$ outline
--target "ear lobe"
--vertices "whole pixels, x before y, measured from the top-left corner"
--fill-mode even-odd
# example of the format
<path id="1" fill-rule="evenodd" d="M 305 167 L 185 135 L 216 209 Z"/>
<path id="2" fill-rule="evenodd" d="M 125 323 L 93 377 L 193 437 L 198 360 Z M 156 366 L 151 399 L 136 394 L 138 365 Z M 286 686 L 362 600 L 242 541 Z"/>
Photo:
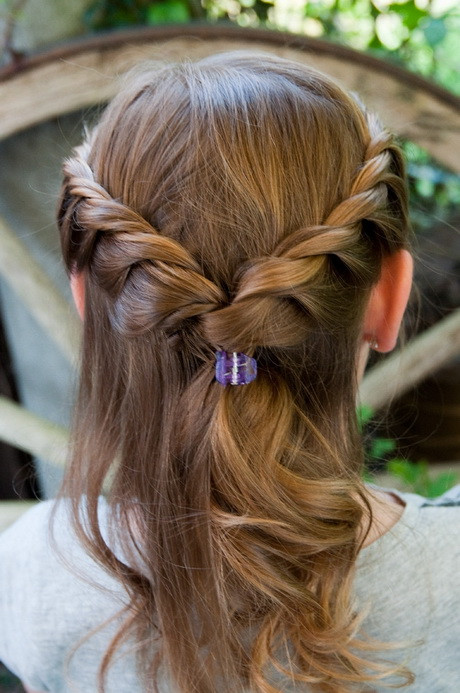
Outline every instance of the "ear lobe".
<path id="1" fill-rule="evenodd" d="M 84 276 L 83 272 L 77 272 L 70 275 L 70 284 L 71 290 L 76 308 L 79 315 L 82 320 L 84 319 L 85 291 L 85 287 Z"/>
<path id="2" fill-rule="evenodd" d="M 401 323 L 408 301 L 412 284 L 413 268 L 413 258 L 407 250 L 403 249 L 391 255 L 384 258 L 382 264 L 381 276 L 372 290 L 364 321 L 364 340 L 369 341 L 376 341 L 378 345 L 377 350 L 383 353 L 389 352 L 395 347 Z"/>

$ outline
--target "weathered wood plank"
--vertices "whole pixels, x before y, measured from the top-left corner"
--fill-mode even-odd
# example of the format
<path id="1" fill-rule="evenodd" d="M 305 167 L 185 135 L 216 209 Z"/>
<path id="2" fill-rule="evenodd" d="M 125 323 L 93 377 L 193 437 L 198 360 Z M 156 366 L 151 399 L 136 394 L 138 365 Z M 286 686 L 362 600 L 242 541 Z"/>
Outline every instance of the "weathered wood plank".
<path id="1" fill-rule="evenodd" d="M 401 350 L 393 354 L 380 364 L 376 365 L 364 378 L 360 388 L 360 401 L 377 410 L 387 405 L 423 380 L 428 375 L 437 371 L 460 354 L 460 309 L 458 309 L 416 337 Z"/>
<path id="2" fill-rule="evenodd" d="M 52 422 L 29 411 L 4 396 L 0 396 L 0 439 L 18 448 L 59 466 L 63 466 L 66 462 L 68 449 L 68 433 L 65 428 Z"/>
<path id="3" fill-rule="evenodd" d="M 390 129 L 426 148 L 434 157 L 454 171 L 460 172 L 460 99 L 426 80 L 386 61 L 325 41 L 273 31 L 214 25 L 202 26 L 187 25 L 178 27 L 140 29 L 93 37 L 25 60 L 17 66 L 0 69 L 0 139 L 47 119 L 106 101 L 117 91 L 117 77 L 141 61 L 150 60 L 177 60 L 186 57 L 195 59 L 223 50 L 254 50 L 269 51 L 284 57 L 307 63 L 339 80 L 345 87 L 359 93 L 369 107 L 377 111 Z"/>
<path id="4" fill-rule="evenodd" d="M 33 316 L 72 364 L 77 363 L 80 326 L 78 319 L 74 310 L 56 288 L 48 276 L 35 260 L 28 250 L 4 220 L 0 218 L 0 274 L 25 304 Z"/>

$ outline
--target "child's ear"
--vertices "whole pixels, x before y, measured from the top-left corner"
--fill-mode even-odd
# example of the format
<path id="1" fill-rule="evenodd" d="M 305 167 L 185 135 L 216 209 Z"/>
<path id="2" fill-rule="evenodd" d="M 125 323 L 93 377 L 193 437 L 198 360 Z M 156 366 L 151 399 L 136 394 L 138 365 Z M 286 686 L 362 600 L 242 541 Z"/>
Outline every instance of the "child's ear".
<path id="1" fill-rule="evenodd" d="M 395 347 L 403 315 L 405 311 L 409 297 L 412 284 L 413 268 L 413 258 L 407 250 L 403 249 L 383 258 L 381 276 L 372 290 L 364 321 L 364 338 L 371 343 L 375 344 L 375 350 L 385 353 L 390 351 Z"/>
<path id="2" fill-rule="evenodd" d="M 75 272 L 70 275 L 70 285 L 75 305 L 79 315 L 82 320 L 84 319 L 85 291 L 84 272 Z"/>

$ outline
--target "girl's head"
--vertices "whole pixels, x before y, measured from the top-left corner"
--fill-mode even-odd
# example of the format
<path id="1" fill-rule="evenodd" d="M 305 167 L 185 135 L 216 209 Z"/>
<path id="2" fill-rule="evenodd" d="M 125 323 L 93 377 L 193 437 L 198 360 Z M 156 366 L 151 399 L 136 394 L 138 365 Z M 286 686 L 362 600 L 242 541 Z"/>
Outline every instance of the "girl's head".
<path id="1" fill-rule="evenodd" d="M 288 640 L 293 678 L 331 686 L 323 690 L 347 690 L 347 681 L 363 681 L 368 668 L 356 655 L 355 620 L 350 604 L 350 584 L 365 500 L 360 475 L 362 456 L 355 418 L 357 364 L 363 341 L 393 339 L 377 333 L 379 321 L 368 309 L 375 287 L 391 283 L 390 262 L 408 243 L 406 187 L 400 150 L 371 114 L 330 80 L 307 67 L 271 56 L 234 53 L 214 56 L 193 64 L 155 66 L 130 76 L 92 134 L 65 164 L 59 221 L 64 258 L 79 295 L 85 311 L 81 389 L 74 430 L 74 453 L 65 487 L 78 508 L 80 494 L 87 494 L 90 522 L 82 532 L 94 554 L 121 577 L 130 592 L 133 609 L 129 623 L 143 643 L 142 659 L 146 680 L 157 672 L 159 660 L 169 667 L 181 691 L 238 691 L 237 681 L 248 680 L 257 691 L 279 690 L 266 687 L 281 644 Z M 256 358 L 259 376 L 246 387 L 221 386 L 215 379 L 215 349 L 243 352 Z M 108 500 L 116 515 L 127 562 L 116 559 L 98 532 L 97 497 L 111 470 Z M 160 659 L 152 657 L 153 632 L 160 634 Z M 133 567 L 133 545 L 142 557 L 142 572 Z M 242 645 L 251 625 L 251 647 Z M 385 288 L 373 300 L 377 311 Z"/>
<path id="2" fill-rule="evenodd" d="M 159 67 L 130 75 L 123 90 L 107 110 L 98 128 L 64 169 L 68 181 L 63 210 L 68 220 L 75 204 L 79 204 L 76 219 L 84 232 L 62 223 L 64 258 L 71 273 L 87 270 L 88 280 L 109 296 L 111 325 L 121 336 L 140 335 L 153 329 L 176 342 L 178 335 L 189 344 L 193 336 L 212 348 L 218 345 L 245 350 L 268 347 L 297 347 L 319 325 L 335 333 L 361 319 L 368 290 L 378 280 L 382 258 L 407 244 L 407 222 L 401 158 L 389 135 L 356 101 L 319 73 L 279 58 L 235 53 L 214 56 L 195 64 Z M 164 259 L 167 267 L 157 266 Z"/>

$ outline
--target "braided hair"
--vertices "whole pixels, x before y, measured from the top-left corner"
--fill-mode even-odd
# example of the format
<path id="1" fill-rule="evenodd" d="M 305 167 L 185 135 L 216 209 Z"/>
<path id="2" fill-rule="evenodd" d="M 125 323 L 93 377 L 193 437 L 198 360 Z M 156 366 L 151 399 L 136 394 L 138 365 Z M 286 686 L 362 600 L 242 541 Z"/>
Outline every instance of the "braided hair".
<path id="1" fill-rule="evenodd" d="M 376 652 L 391 646 L 360 638 L 361 617 L 352 601 L 352 583 L 363 521 L 373 520 L 361 477 L 363 454 L 355 417 L 356 361 L 366 303 L 380 273 L 382 258 L 408 245 L 407 199 L 403 159 L 391 135 L 353 98 L 327 78 L 305 66 L 268 55 L 234 53 L 178 65 L 157 65 L 131 75 L 94 130 L 66 162 L 58 220 L 67 271 L 85 276 L 85 310 L 81 381 L 73 434 L 72 454 L 62 493 L 72 499 L 76 530 L 92 555 L 123 582 L 130 599 L 123 624 L 101 661 L 101 691 L 111 658 L 124 640 L 135 636 L 145 689 L 154 691 L 164 670 L 181 693 L 277 692 L 289 681 L 312 690 L 346 692 L 396 672 L 411 679 L 401 666 L 382 664 Z M 214 378 L 215 349 L 245 352 L 258 358 L 258 379 L 244 387 L 222 387 Z M 101 534 L 97 507 L 103 484 L 124 557 L 114 551 Z M 81 497 L 86 496 L 87 519 L 81 517 Z"/>

